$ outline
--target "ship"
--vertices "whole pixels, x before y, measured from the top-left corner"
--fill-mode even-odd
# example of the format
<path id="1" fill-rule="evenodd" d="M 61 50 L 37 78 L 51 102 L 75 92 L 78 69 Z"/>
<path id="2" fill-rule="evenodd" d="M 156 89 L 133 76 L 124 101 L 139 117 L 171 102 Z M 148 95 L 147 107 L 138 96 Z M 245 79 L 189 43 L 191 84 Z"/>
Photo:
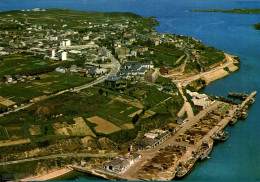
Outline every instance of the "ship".
<path id="1" fill-rule="evenodd" d="M 211 138 L 218 141 L 225 141 L 228 137 L 228 132 L 224 131 L 225 130 L 221 130 L 217 132 L 211 137 Z"/>
<path id="2" fill-rule="evenodd" d="M 234 125 L 237 121 L 237 118 L 236 117 L 232 117 L 229 123 L 230 125 Z"/>
<path id="3" fill-rule="evenodd" d="M 221 141 L 223 141 L 227 140 L 228 136 L 228 132 L 224 131 L 223 132 L 223 133 L 221 137 Z"/>
<path id="4" fill-rule="evenodd" d="M 199 149 L 197 154 L 198 154 L 197 158 L 201 160 L 203 160 L 209 155 L 212 150 L 214 141 L 211 139 L 207 140 L 209 141 L 204 141 Z"/>
<path id="5" fill-rule="evenodd" d="M 246 111 L 242 111 L 240 117 L 242 119 L 246 119 L 248 115 L 248 112 Z"/>
<path id="6" fill-rule="evenodd" d="M 252 105 L 255 101 L 254 97 L 253 99 L 252 97 L 248 102 L 249 105 Z"/>
<path id="7" fill-rule="evenodd" d="M 193 157 L 189 159 L 186 164 L 182 165 L 180 162 L 179 166 L 176 169 L 176 173 L 175 177 L 178 178 L 182 178 L 188 175 L 194 168 L 194 166 L 197 160 L 197 158 Z"/>

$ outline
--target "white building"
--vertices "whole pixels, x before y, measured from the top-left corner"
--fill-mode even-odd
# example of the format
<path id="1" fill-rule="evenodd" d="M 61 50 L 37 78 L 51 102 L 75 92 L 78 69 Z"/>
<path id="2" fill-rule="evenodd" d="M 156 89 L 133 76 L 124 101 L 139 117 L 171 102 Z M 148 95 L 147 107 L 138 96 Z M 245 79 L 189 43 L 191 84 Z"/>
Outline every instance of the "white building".
<path id="1" fill-rule="evenodd" d="M 83 40 L 89 40 L 89 35 L 85 36 L 84 35 Z"/>
<path id="2" fill-rule="evenodd" d="M 196 92 L 192 92 L 188 90 L 185 91 L 192 97 L 192 101 L 196 108 L 199 108 L 197 109 L 202 110 L 214 103 L 214 102 L 210 100 L 206 94 L 200 94 Z"/>
<path id="3" fill-rule="evenodd" d="M 54 70 L 57 72 L 62 73 L 66 73 L 66 68 L 62 67 L 58 67 Z"/>
<path id="4" fill-rule="evenodd" d="M 56 55 L 56 49 L 49 49 L 47 52 L 48 56 L 50 56 L 50 58 L 54 59 Z"/>
<path id="5" fill-rule="evenodd" d="M 67 39 L 63 39 L 65 40 L 62 40 L 60 46 L 66 47 L 71 46 L 71 40 Z"/>
<path id="6" fill-rule="evenodd" d="M 67 52 L 63 51 L 61 52 L 60 53 L 59 51 L 58 56 L 61 61 L 66 61 L 67 59 Z"/>
<path id="7" fill-rule="evenodd" d="M 48 35 L 47 40 L 52 41 L 57 41 L 58 39 L 58 37 L 56 36 L 49 36 Z"/>

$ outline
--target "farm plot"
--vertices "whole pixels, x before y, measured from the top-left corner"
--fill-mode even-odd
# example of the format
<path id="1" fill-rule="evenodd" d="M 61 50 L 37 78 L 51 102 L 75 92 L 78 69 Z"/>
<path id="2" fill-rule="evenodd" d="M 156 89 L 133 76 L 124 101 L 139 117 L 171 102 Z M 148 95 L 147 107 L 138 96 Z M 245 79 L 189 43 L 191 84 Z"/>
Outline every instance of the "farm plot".
<path id="1" fill-rule="evenodd" d="M 94 128 L 96 132 L 105 134 L 109 134 L 120 130 L 122 129 L 117 126 L 113 124 L 108 121 L 97 116 L 94 116 L 86 119 L 92 123 L 94 123 L 98 125 Z"/>
<path id="2" fill-rule="evenodd" d="M 28 71 L 40 68 L 44 66 L 55 64 L 55 62 L 50 60 L 44 59 L 30 55 L 18 54 L 12 54 L 14 55 L 3 56 L 1 57 L 0 62 L 0 77 L 2 77 L 5 75 L 13 75 L 18 73 L 22 71 Z"/>
<path id="3" fill-rule="evenodd" d="M 55 93 L 56 92 L 80 85 L 91 82 L 93 80 L 92 78 L 88 78 L 70 75 L 71 74 L 66 74 L 51 72 L 52 73 L 45 74 L 43 75 L 41 80 L 35 80 L 31 81 L 19 82 L 15 84 L 9 85 L 4 85 L 4 86 L 0 88 L 0 92 L 2 97 L 14 97 L 11 99 L 15 102 L 21 102 L 32 99 L 33 98 L 41 96 L 45 94 Z M 1 104 L 5 105 L 6 101 Z"/>

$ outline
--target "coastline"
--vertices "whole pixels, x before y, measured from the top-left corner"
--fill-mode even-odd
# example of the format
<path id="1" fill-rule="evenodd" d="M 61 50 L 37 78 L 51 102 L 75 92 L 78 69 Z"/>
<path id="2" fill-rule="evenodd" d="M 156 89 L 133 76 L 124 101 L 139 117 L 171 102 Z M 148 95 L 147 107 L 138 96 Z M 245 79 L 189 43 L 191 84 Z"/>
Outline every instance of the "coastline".
<path id="1" fill-rule="evenodd" d="M 73 170 L 66 167 L 67 168 L 64 168 L 58 169 L 52 172 L 42 175 L 33 176 L 29 177 L 19 180 L 19 181 L 23 182 L 32 181 L 46 181 L 59 177 L 68 173 L 72 171 L 73 171 Z"/>

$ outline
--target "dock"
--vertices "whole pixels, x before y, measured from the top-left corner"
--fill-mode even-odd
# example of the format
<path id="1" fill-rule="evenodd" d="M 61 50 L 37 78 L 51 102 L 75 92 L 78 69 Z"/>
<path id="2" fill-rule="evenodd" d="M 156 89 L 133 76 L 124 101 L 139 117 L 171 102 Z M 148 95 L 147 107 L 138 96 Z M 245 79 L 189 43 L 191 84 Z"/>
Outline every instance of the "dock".
<path id="1" fill-rule="evenodd" d="M 108 180 L 126 180 L 131 181 L 146 180 L 153 181 L 157 180 L 166 181 L 172 181 L 179 169 L 183 169 L 186 165 L 190 168 L 186 170 L 187 174 L 193 169 L 195 162 L 199 159 L 201 154 L 199 152 L 203 144 L 211 140 L 214 134 L 224 129 L 229 123 L 232 118 L 235 117 L 236 112 L 245 109 L 245 105 L 249 105 L 249 101 L 258 93 L 254 91 L 239 105 L 216 101 L 214 103 L 203 110 L 195 116 L 187 119 L 181 126 L 179 130 L 166 140 L 156 147 L 145 150 L 137 151 L 142 157 L 125 170 L 121 172 L 115 172 L 96 167 L 90 166 L 85 167 L 75 166 L 71 167 L 75 170 L 95 175 Z M 213 144 L 212 146 L 202 155 L 207 155 L 211 152 Z"/>

